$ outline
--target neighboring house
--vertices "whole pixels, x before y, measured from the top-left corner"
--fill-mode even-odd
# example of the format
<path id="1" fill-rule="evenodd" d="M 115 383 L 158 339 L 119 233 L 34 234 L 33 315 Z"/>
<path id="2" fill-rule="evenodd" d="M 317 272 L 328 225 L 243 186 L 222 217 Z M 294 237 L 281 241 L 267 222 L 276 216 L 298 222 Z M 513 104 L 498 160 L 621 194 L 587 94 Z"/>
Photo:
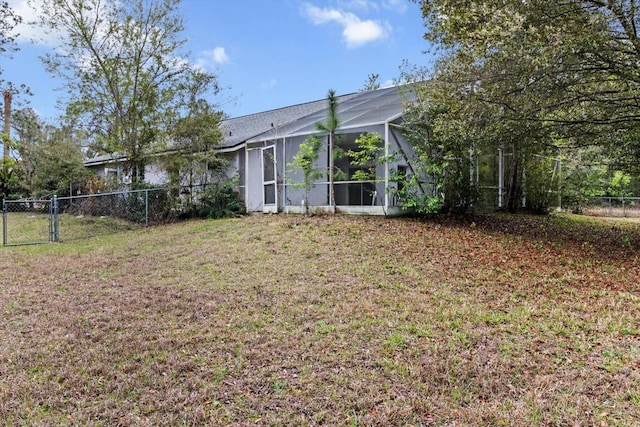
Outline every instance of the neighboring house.
<path id="1" fill-rule="evenodd" d="M 316 123 L 326 121 L 328 107 L 326 99 L 225 120 L 221 124 L 224 140 L 217 151 L 230 160 L 229 175 L 238 175 L 241 195 L 249 212 L 303 212 L 305 191 L 294 184 L 301 179 L 301 174 L 292 167 L 291 163 L 302 142 L 311 135 L 316 135 L 325 141 L 317 167 L 326 169 L 328 165 L 328 136 L 316 130 Z M 356 148 L 355 141 L 363 132 L 378 133 L 384 140 L 383 151 L 387 160 L 376 165 L 376 179 L 369 181 L 354 181 L 350 179 L 359 167 L 351 165 L 347 157 L 337 160 L 335 166 L 341 169 L 347 179 L 334 182 L 336 207 L 330 205 L 328 177 L 317 181 L 309 196 L 308 205 L 313 209 L 323 211 L 389 215 L 401 213 L 401 209 L 398 205 L 393 190 L 399 184 L 393 183 L 392 176 L 411 169 L 409 161 L 413 152 L 401 133 L 404 104 L 412 94 L 403 92 L 399 86 L 377 90 L 338 96 L 338 115 L 341 123 L 335 134 L 340 135 L 337 145 L 345 151 Z M 121 171 L 122 158 L 102 156 L 98 158 L 86 160 L 85 164 L 103 177 L 113 176 L 121 182 L 127 182 Z M 166 183 L 166 174 L 156 165 L 150 165 L 145 172 L 146 181 L 153 184 Z M 391 152 L 400 153 L 392 159 Z"/>

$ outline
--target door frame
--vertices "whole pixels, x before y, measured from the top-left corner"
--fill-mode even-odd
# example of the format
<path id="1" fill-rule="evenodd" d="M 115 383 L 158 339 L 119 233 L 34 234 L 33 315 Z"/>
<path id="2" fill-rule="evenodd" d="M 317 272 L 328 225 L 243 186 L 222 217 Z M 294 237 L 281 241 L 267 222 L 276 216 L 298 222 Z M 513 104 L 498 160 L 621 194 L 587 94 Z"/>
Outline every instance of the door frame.
<path id="1" fill-rule="evenodd" d="M 276 145 L 274 144 L 261 148 L 261 158 L 262 180 L 262 190 L 263 212 L 268 213 L 278 213 L 278 199 L 277 176 L 277 156 Z M 265 176 L 266 169 L 265 168 L 265 162 L 269 159 L 265 156 L 271 157 L 273 168 L 273 179 L 267 180 Z M 267 187 L 273 186 L 274 197 L 273 195 L 273 203 L 267 203 Z M 268 150 L 272 150 L 272 154 L 267 153 Z"/>

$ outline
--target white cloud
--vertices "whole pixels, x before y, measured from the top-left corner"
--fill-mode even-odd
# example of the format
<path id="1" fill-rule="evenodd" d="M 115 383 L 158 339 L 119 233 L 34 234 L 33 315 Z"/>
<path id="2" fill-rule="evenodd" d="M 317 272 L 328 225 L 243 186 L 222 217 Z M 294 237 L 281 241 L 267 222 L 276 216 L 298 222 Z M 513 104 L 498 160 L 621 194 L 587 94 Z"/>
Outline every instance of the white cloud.
<path id="1" fill-rule="evenodd" d="M 390 25 L 371 20 L 362 20 L 355 14 L 338 9 L 320 8 L 305 2 L 304 9 L 305 15 L 311 20 L 314 25 L 320 25 L 332 22 L 337 23 L 343 27 L 343 38 L 348 48 L 355 48 L 370 42 L 386 38 L 390 30 Z"/>
<path id="2" fill-rule="evenodd" d="M 36 21 L 40 13 L 41 3 L 37 0 L 30 3 L 26 0 L 8 0 L 9 7 L 19 16 L 22 18 L 22 23 L 15 28 L 15 32 L 19 33 L 18 42 L 23 43 L 35 42 L 39 44 L 47 45 L 51 47 L 58 45 L 61 37 L 55 35 L 41 27 L 36 25 L 28 25 L 32 22 Z"/>
<path id="3" fill-rule="evenodd" d="M 63 30 L 40 25 L 39 21 L 45 13 L 43 10 L 44 6 L 42 0 L 8 0 L 9 6 L 14 12 L 22 18 L 22 23 L 16 27 L 16 32 L 19 32 L 18 42 L 23 43 L 31 43 L 55 49 L 59 49 L 65 45 L 68 36 Z M 97 26 L 98 34 L 103 35 L 107 33 L 107 24 L 103 22 L 102 24 Z M 100 12 L 103 13 L 107 5 L 102 3 Z M 89 19 L 93 21 L 90 16 Z"/>
<path id="4" fill-rule="evenodd" d="M 224 47 L 217 47 L 210 51 L 209 51 L 211 54 L 215 63 L 218 64 L 223 64 L 229 62 L 230 59 L 228 55 L 227 55 Z"/>
<path id="5" fill-rule="evenodd" d="M 215 69 L 219 65 L 224 64 L 230 62 L 230 58 L 227 54 L 224 47 L 215 47 L 214 49 L 202 51 L 198 56 L 195 62 L 196 67 L 202 70 L 208 70 Z"/>

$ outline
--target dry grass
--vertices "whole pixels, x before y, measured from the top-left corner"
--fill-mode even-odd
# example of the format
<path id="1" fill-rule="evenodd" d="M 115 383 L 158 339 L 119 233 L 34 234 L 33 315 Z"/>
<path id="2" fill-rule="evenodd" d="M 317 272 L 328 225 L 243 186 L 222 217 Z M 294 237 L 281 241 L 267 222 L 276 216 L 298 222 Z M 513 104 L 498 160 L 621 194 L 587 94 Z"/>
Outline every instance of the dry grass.
<path id="1" fill-rule="evenodd" d="M 117 233 L 127 230 L 131 230 L 141 226 L 132 222 L 107 216 L 98 216 L 61 214 L 57 216 L 59 241 L 66 242 L 98 236 Z M 53 217 L 48 213 L 10 212 L 1 220 L 4 228 L 5 245 L 19 245 L 41 243 L 52 241 Z"/>
<path id="2" fill-rule="evenodd" d="M 0 265 L 4 273 L 0 290 L 0 417 L 6 425 L 491 425 L 636 425 L 640 424 L 640 224 L 582 221 L 567 217 L 545 218 L 487 216 L 459 221 L 345 217 L 255 216 L 231 220 L 190 222 L 57 245 L 2 249 Z"/>

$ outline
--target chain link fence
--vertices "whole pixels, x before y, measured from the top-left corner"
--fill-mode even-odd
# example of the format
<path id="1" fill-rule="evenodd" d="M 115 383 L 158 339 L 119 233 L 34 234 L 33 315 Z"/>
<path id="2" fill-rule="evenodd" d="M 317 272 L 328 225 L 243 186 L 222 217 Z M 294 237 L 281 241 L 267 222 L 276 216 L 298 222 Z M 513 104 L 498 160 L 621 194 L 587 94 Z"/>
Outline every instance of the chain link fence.
<path id="1" fill-rule="evenodd" d="M 617 217 L 640 218 L 640 197 L 593 197 L 586 200 L 586 202 L 581 208 L 581 213 L 585 215 L 596 216 Z"/>
<path id="2" fill-rule="evenodd" d="M 3 200 L 3 244 L 6 246 L 36 244 L 54 241 L 53 206 L 52 200 Z"/>
<path id="3" fill-rule="evenodd" d="M 82 239 L 98 235 L 110 234 L 138 227 L 170 222 L 176 219 L 176 213 L 172 208 L 167 189 L 124 190 L 115 192 L 65 197 L 55 197 L 50 200 L 3 200 L 3 242 L 5 246 L 43 243 Z"/>

